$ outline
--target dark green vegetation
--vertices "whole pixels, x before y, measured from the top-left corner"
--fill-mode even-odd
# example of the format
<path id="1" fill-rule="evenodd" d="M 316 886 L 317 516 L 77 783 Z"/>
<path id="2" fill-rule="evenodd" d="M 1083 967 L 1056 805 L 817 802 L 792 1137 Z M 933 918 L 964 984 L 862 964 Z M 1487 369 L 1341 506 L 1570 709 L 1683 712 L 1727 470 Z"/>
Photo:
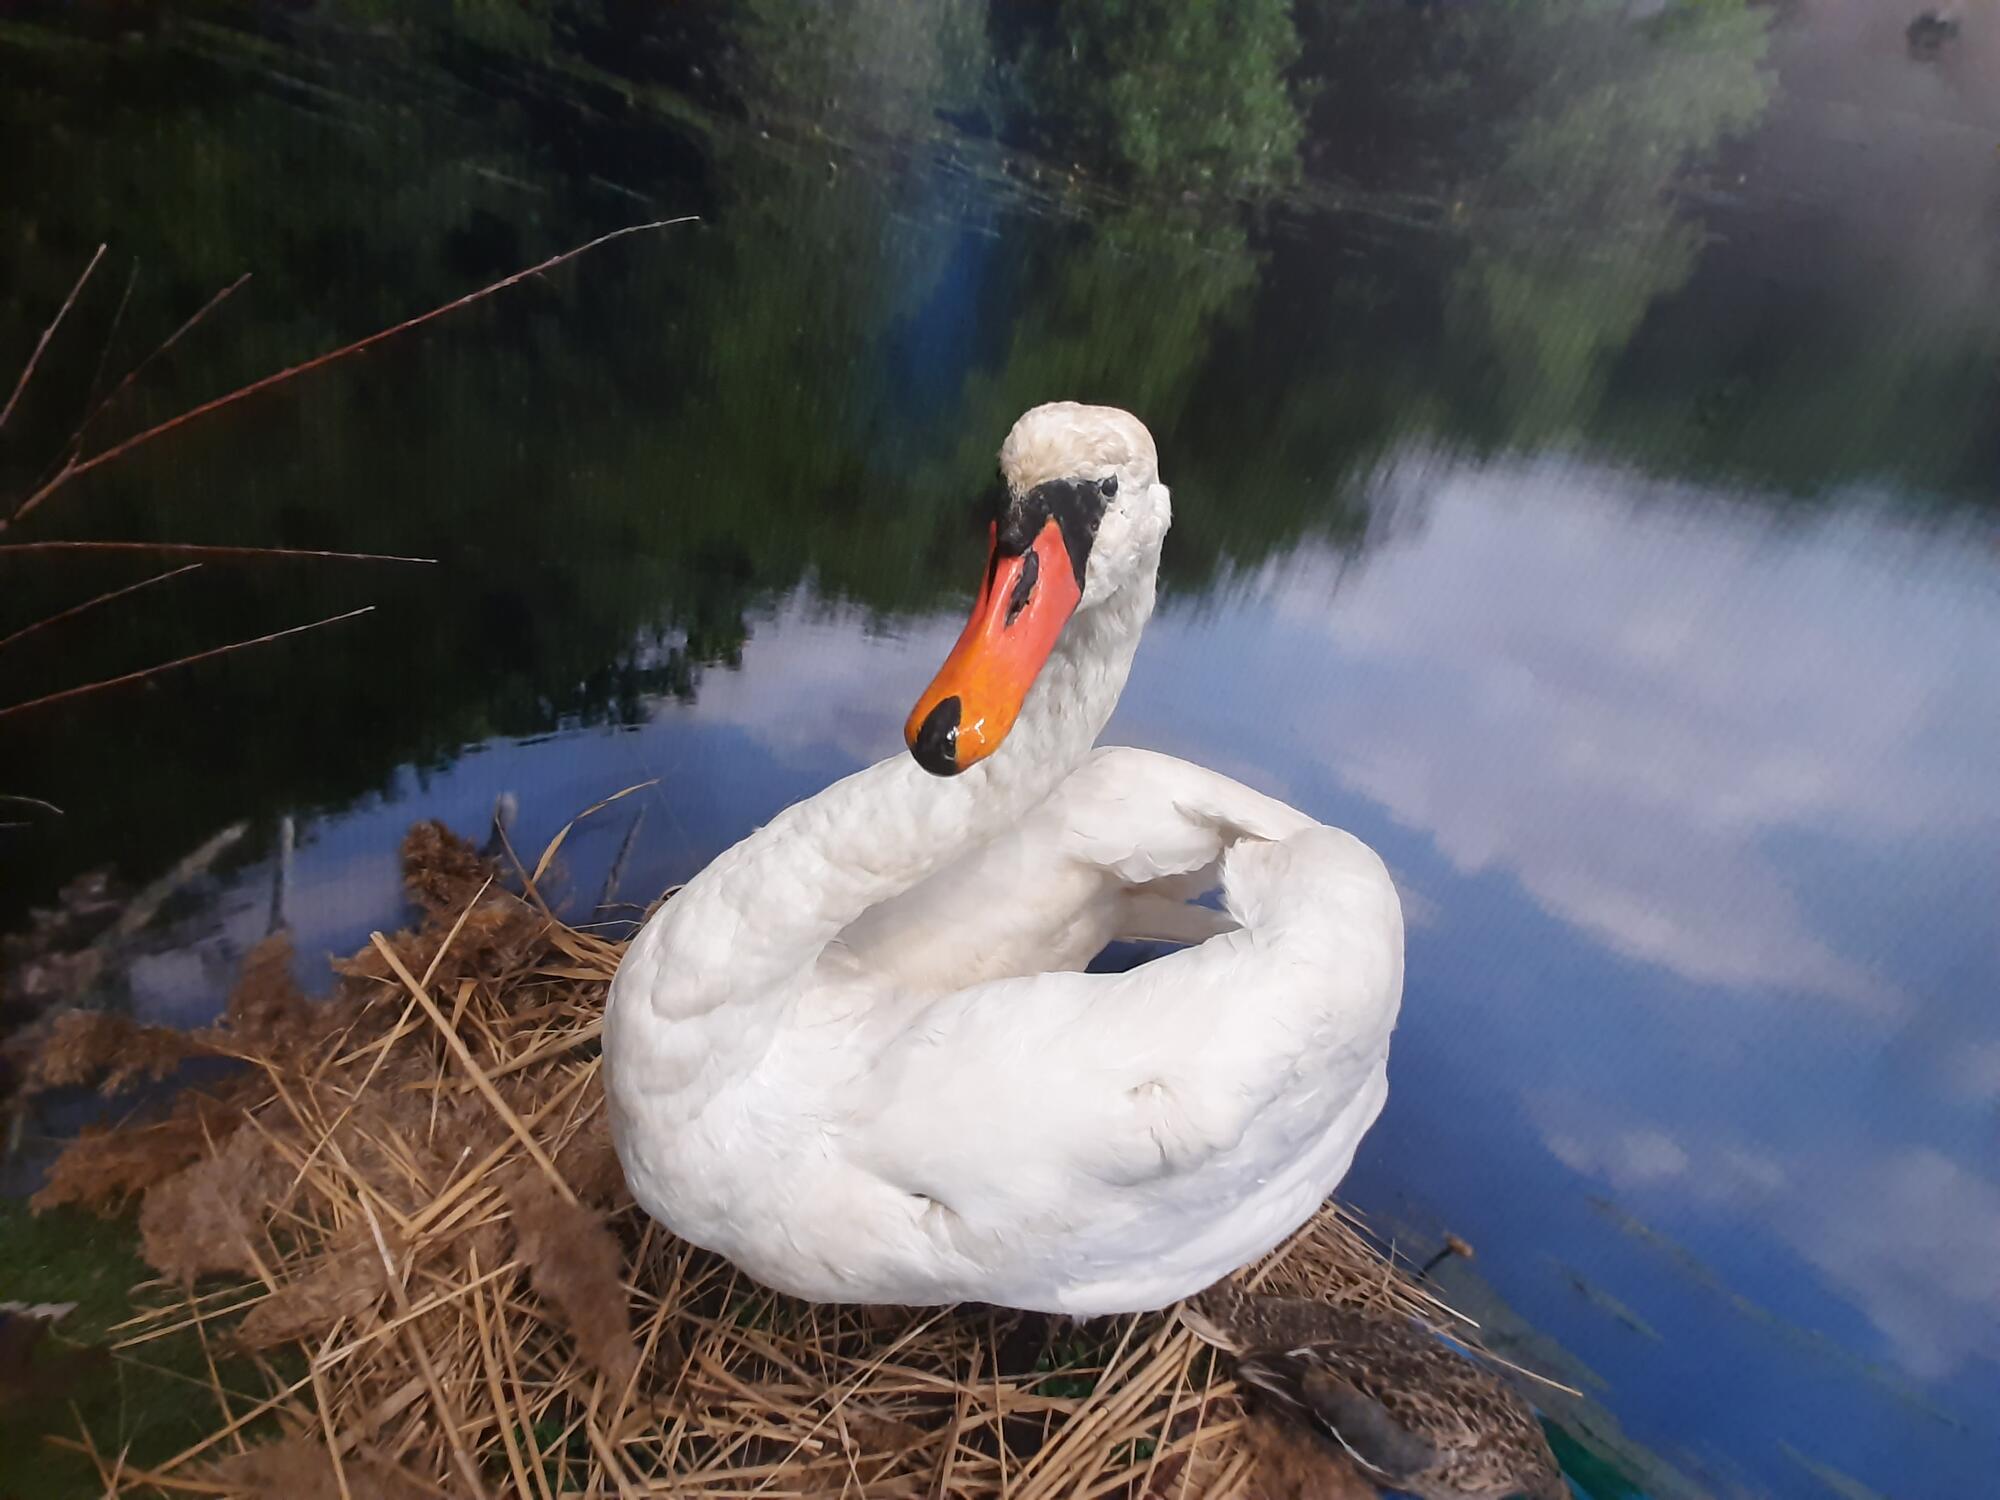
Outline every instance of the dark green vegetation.
<path id="1" fill-rule="evenodd" d="M 0 1198 L 0 1265 L 6 1268 L 6 1298 L 33 1304 L 77 1304 L 30 1347 L 20 1341 L 21 1324 L 0 1331 L 0 1494 L 16 1500 L 97 1493 L 97 1470 L 86 1455 L 50 1447 L 39 1440 L 46 1432 L 77 1439 L 79 1419 L 113 1460 L 122 1448 L 129 1463 L 143 1467 L 163 1460 L 203 1439 L 219 1425 L 211 1373 L 231 1392 L 254 1388 L 256 1376 L 225 1348 L 207 1347 L 191 1332 L 137 1347 L 114 1363 L 104 1346 L 123 1336 L 113 1328 L 130 1314 L 129 1289 L 153 1275 L 137 1253 L 129 1223 L 113 1234 L 101 1223 L 66 1208 L 33 1217 L 19 1200 Z"/>
<path id="2" fill-rule="evenodd" d="M 338 548 L 435 556 L 437 568 L 269 561 L 211 566 L 0 657 L 0 704 L 372 602 L 371 617 L 139 689 L 7 721 L 0 785 L 65 807 L 7 838 L 0 921 L 107 857 L 141 881 L 228 819 L 344 802 L 485 737 L 640 717 L 653 694 L 694 694 L 703 670 L 733 660 L 758 608 L 802 583 L 887 616 L 963 592 L 971 544 L 964 518 L 1013 415 L 1057 393 L 1126 403 L 1171 436 L 1182 509 L 1168 568 L 1185 593 L 1315 536 L 1355 549 L 1369 533 L 1364 481 L 1398 451 L 1570 446 L 1807 505 L 1875 476 L 1941 508 L 1978 500 L 1987 453 L 1966 448 L 1999 313 L 1897 292 L 1898 267 L 1814 228 L 1810 273 L 1795 228 L 1737 237 L 1719 183 L 1774 106 L 1770 10 L 1738 0 L 1675 0 L 1644 20 L 1583 0 L 1487 5 L 1361 1 L 1022 5 L 537 3 L 47 8 L 0 21 L 0 146 L 10 164 L 0 269 L 0 369 L 12 374 L 98 242 L 112 247 L 0 442 L 0 496 L 26 493 L 108 382 L 242 272 L 254 276 L 93 429 L 92 444 L 449 299 L 615 225 L 691 212 L 704 223 L 627 241 L 358 360 L 240 406 L 71 486 L 3 539 L 109 536 Z M 157 566 L 43 555 L 0 559 L 0 633 Z"/>

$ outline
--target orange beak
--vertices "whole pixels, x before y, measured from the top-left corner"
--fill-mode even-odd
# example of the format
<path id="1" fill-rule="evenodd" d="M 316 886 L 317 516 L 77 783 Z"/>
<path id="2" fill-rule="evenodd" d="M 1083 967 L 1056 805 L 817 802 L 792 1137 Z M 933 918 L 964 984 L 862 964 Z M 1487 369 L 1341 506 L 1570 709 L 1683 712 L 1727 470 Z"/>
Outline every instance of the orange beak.
<path id="1" fill-rule="evenodd" d="M 938 776 L 956 775 L 993 753 L 1013 727 L 1024 700 L 1079 601 L 1080 590 L 1059 523 L 1051 517 L 1027 550 L 1015 556 L 999 553 L 996 527 L 984 581 L 967 625 L 944 664 L 911 713 L 905 728 L 906 743 L 920 766 Z"/>

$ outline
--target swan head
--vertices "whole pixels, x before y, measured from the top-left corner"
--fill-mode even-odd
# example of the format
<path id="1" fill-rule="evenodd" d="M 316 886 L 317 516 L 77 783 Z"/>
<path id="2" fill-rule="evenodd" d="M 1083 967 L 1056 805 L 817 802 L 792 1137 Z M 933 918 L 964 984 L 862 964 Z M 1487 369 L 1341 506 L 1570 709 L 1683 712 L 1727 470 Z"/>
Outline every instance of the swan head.
<path id="1" fill-rule="evenodd" d="M 989 558 L 970 621 L 940 672 L 917 703 L 906 724 L 905 741 L 919 764 L 937 776 L 955 775 L 993 753 L 1011 730 L 1029 690 L 1073 616 L 1100 608 L 1143 587 L 1149 599 L 1171 513 L 1169 490 L 1159 481 L 1157 451 L 1151 435 L 1137 417 L 1116 408 L 1058 402 L 1032 408 L 1018 420 L 1001 446 L 999 462 L 1004 489 L 989 532 Z"/>

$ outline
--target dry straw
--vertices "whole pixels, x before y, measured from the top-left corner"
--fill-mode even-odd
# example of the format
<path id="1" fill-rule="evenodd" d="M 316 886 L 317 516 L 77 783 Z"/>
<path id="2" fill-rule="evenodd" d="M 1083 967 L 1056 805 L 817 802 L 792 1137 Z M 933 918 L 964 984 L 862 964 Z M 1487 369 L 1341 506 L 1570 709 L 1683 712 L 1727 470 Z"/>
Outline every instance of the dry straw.
<path id="1" fill-rule="evenodd" d="M 220 1087 L 184 1095 L 165 1120 L 83 1136 L 58 1163 L 41 1200 L 103 1206 L 140 1194 L 144 1252 L 161 1273 L 120 1335 L 120 1356 L 144 1361 L 149 1342 L 197 1332 L 209 1346 L 250 1351 L 263 1388 L 237 1391 L 212 1374 L 217 1422 L 206 1438 L 156 1467 L 137 1470 L 84 1434 L 68 1442 L 94 1455 L 108 1494 L 284 1495 L 289 1500 L 440 1495 L 522 1496 L 1161 1496 L 1273 1493 L 1224 1370 L 1166 1315 L 1048 1325 L 989 1308 L 893 1309 L 811 1305 L 775 1295 L 645 1218 L 629 1201 L 608 1140 L 596 1049 L 604 998 L 621 946 L 556 921 L 528 879 L 526 900 L 496 888 L 490 868 L 437 825 L 419 825 L 404 843 L 406 880 L 425 920 L 345 961 L 334 999 L 310 1004 L 294 990 L 282 937 L 254 952 L 222 1023 L 191 1038 L 77 1014 L 55 1027 L 39 1065 L 41 1082 L 74 1081 L 108 1065 L 154 1073 L 191 1049 L 243 1060 Z M 1252 1273 L 1275 1289 L 1444 1316 L 1331 1207 Z"/>

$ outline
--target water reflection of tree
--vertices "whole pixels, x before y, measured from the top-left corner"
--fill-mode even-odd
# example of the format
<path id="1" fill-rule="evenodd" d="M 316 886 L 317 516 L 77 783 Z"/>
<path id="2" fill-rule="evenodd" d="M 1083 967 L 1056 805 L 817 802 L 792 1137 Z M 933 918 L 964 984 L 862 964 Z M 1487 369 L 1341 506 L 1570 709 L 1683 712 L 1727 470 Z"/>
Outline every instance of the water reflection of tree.
<path id="1" fill-rule="evenodd" d="M 1455 287 L 1470 317 L 1481 317 L 1511 382 L 1535 392 L 1535 421 L 1585 427 L 1610 367 L 1657 299 L 1682 285 L 1695 265 L 1702 234 L 1670 196 L 1679 175 L 1725 136 L 1754 124 L 1768 103 L 1770 82 L 1761 69 L 1769 14 L 1729 0 L 1681 0 L 1644 27 L 1606 17 L 1604 7 L 1559 6 L 1517 39 L 1519 67 L 1542 80 L 1528 95 L 1497 170 L 1480 188 L 1477 212 L 1496 219 L 1491 232 L 1473 235 L 1475 251 Z M 1588 52 L 1595 75 L 1585 88 L 1570 87 L 1557 63 L 1576 42 L 1575 31 L 1592 22 L 1605 34 Z"/>
<path id="2" fill-rule="evenodd" d="M 9 867 L 59 880 L 70 863 L 115 849 L 138 872 L 243 810 L 346 800 L 407 763 L 436 764 L 484 737 L 643 714 L 649 695 L 692 692 L 703 664 L 734 661 L 751 607 L 814 572 L 825 587 L 884 610 L 925 602 L 958 557 L 962 518 L 1008 417 L 937 406 L 935 428 L 981 427 L 979 464 L 911 466 L 907 414 L 926 389 L 956 390 L 984 345 L 929 371 L 873 357 L 883 332 L 921 327 L 929 297 L 960 251 L 967 184 L 766 148 L 739 131 L 694 141 L 651 125 L 607 133 L 665 146 L 637 178 L 658 201 L 707 203 L 716 228 L 642 253 L 619 252 L 293 392 L 183 435 L 97 477 L 35 520 L 74 533 L 355 548 L 440 557 L 421 579 L 318 570 L 208 569 L 199 598 L 155 611 L 142 632 L 148 660 L 177 655 L 310 610 L 373 601 L 384 607 L 337 650 L 221 669 L 118 704 L 119 734 L 106 734 L 101 704 L 54 710 L 9 738 L 9 776 L 70 809 L 59 837 L 15 843 Z M 11 184 L 32 213 L 4 243 L 7 326 L 34 329 L 107 224 L 148 258 L 117 330 L 110 301 L 80 311 L 83 334 L 51 353 L 6 452 L 6 491 L 19 494 L 73 421 L 92 382 L 97 335 L 153 339 L 246 266 L 259 272 L 249 315 L 217 322 L 155 369 L 120 422 L 135 426 L 512 269 L 563 238 L 634 212 L 578 169 L 605 128 L 589 91 L 549 92 L 556 69 L 541 55 L 471 95 L 454 81 L 466 47 L 537 45 L 533 33 L 465 26 L 434 56 L 427 36 L 302 57 L 257 36 L 193 26 L 136 47 L 37 34 L 33 53 L 9 49 L 0 127 L 24 165 Z M 984 73 L 973 33 L 951 15 L 930 31 L 903 29 L 904 91 L 861 91 L 845 118 L 857 137 L 896 140 Z M 109 619 L 75 627 L 60 652 L 8 661 L 11 699 L 126 667 L 140 633 Z M 811 48 L 764 54 L 763 108 L 788 119 L 811 113 L 829 85 Z M 23 572 L 17 561 L 6 607 L 33 619 L 108 578 L 83 570 Z M 1098 365 L 1117 362 L 1110 301 L 1089 326 L 1061 321 Z M 144 818 L 124 795 L 157 776 Z M 774 7 L 747 24 L 786 25 Z"/>
<path id="3" fill-rule="evenodd" d="M 317 24 L 304 46 L 275 11 L 219 25 L 156 17 L 150 42 L 19 27 L 0 33 L 0 137 L 18 210 L 0 241 L 0 328 L 34 330 L 100 236 L 145 259 L 120 337 L 157 336 L 246 268 L 258 274 L 241 305 L 148 376 L 134 424 L 460 292 L 647 209 L 705 211 L 699 232 L 605 257 L 101 476 L 62 516 L 70 529 L 435 554 L 446 566 L 423 578 L 210 570 L 199 607 L 150 616 L 149 655 L 191 650 L 306 611 L 380 602 L 359 639 L 122 703 L 115 737 L 93 706 L 51 716 L 7 751 L 75 803 L 63 845 L 130 848 L 137 874 L 246 810 L 349 798 L 404 762 L 438 763 L 479 737 L 641 715 L 653 694 L 694 692 L 704 668 L 734 661 L 758 606 L 803 580 L 882 612 L 921 606 L 964 586 L 967 503 L 990 478 L 993 441 L 1023 406 L 1061 394 L 1130 404 L 1172 440 L 1181 514 L 1168 565 L 1189 589 L 1313 532 L 1359 538 L 1368 467 L 1407 438 L 1488 448 L 1539 442 L 1557 430 L 1664 454 L 1654 411 L 1700 400 L 1718 434 L 1750 403 L 1710 389 L 1723 318 L 1684 317 L 1672 391 L 1620 378 L 1620 353 L 1706 256 L 1675 181 L 1766 107 L 1765 12 L 1740 0 L 1674 0 L 1638 22 L 1587 0 L 1527 0 L 1508 7 L 1322 0 L 1286 6 L 859 3 L 665 7 L 545 0 L 532 6 L 383 7 L 364 31 Z M 72 421 L 98 351 L 84 338 L 55 355 L 16 431 L 45 437 L 0 450 L 0 482 L 15 493 Z M 1238 197 L 1280 202 L 1302 163 L 1308 186 L 1335 183 L 1426 227 L 1358 236 L 1312 210 L 1239 213 Z M 1094 187 L 1022 215 L 991 136 L 1085 168 Z M 129 635 L 79 626 L 61 657 L 6 664 L 26 691 L 63 674 L 128 666 Z M 159 769 L 153 819 L 84 789 L 129 783 L 135 743 Z M 7 608 L 37 614 L 99 578 L 6 578 Z M 1925 353 L 1938 412 L 1965 409 L 1949 350 Z M 1842 401 L 1860 406 L 1882 366 L 1848 356 Z M 1765 377 L 1816 391 L 1827 373 L 1797 361 Z"/>
<path id="4" fill-rule="evenodd" d="M 1672 196 L 1678 179 L 1726 136 L 1755 124 L 1769 102 L 1771 83 L 1763 67 L 1770 13 L 1739 0 L 1675 0 L 1643 8 L 1608 6 L 1589 0 L 1542 0 L 1504 7 L 1431 4 L 1388 8 L 1365 0 L 1324 0 L 1309 11 L 1310 61 L 1328 73 L 1314 122 L 1318 169 L 1367 184 L 1415 185 L 1433 201 L 1437 222 L 1465 248 L 1461 264 L 1447 276 L 1450 338 L 1467 351 L 1456 364 L 1490 361 L 1486 383 L 1512 407 L 1504 423 L 1522 443 L 1558 427 L 1585 428 L 1618 356 L 1655 302 L 1684 283 L 1696 263 L 1703 233 Z"/>
<path id="5" fill-rule="evenodd" d="M 1291 182 L 1296 176 L 1302 125 L 1292 74 L 1300 43 L 1287 0 L 1251 0 L 1225 5 L 1207 0 L 1058 0 L 995 15 L 1013 66 L 1008 82 L 1020 135 L 1062 160 L 1108 170 L 1143 188 L 1253 195 Z"/>
<path id="6" fill-rule="evenodd" d="M 858 135 L 872 141 L 924 142 L 935 134 L 941 111 L 961 118 L 983 113 L 991 99 L 992 79 L 985 6 L 970 0 L 861 0 L 830 6 L 813 0 L 743 0 L 734 23 L 734 44 L 742 58 L 735 72 L 739 95 L 752 115 L 836 138 Z"/>
<path id="7" fill-rule="evenodd" d="M 534 288 L 434 341 L 420 340 L 176 438 L 69 491 L 14 534 L 105 534 L 383 550 L 440 556 L 447 566 L 419 580 L 286 565 L 208 569 L 139 617 L 78 621 L 52 650 L 19 648 L 6 663 L 9 700 L 164 658 L 370 599 L 385 607 L 335 650 L 219 667 L 166 690 L 46 712 L 8 735 L 9 782 L 43 784 L 68 816 L 9 849 L 9 870 L 59 880 L 67 866 L 114 852 L 135 876 L 243 811 L 353 797 L 405 761 L 432 762 L 487 734 L 630 704 L 636 685 L 672 685 L 675 668 L 613 668 L 660 606 L 644 561 L 615 547 L 616 518 L 565 505 L 586 452 L 561 438 L 611 440 L 608 397 L 631 372 L 628 342 L 611 339 L 634 260 L 609 258 L 563 288 Z M 52 348 L 5 450 L 7 493 L 17 495 L 80 415 L 103 338 L 117 335 L 115 370 L 246 268 L 260 273 L 254 289 L 154 368 L 112 427 L 125 430 L 473 286 L 496 260 L 511 269 L 547 240 L 512 228 L 554 181 L 530 144 L 502 159 L 481 130 L 456 116 L 450 80 L 431 76 L 441 105 L 414 109 L 388 67 L 326 109 L 310 75 L 279 88 L 253 76 L 260 45 L 194 29 L 177 46 L 101 45 L 54 35 L 38 53 L 5 52 L 0 128 L 17 160 L 9 182 L 24 208 L 4 240 L 7 329 L 16 338 L 47 321 L 52 287 L 108 232 L 144 260 L 121 324 L 112 328 L 115 294 L 81 310 L 74 335 Z M 15 560 L 1 591 L 16 624 L 126 575 Z M 572 537 L 600 564 L 588 581 L 555 560 Z M 560 217 L 587 226 L 606 206 L 572 193 Z M 590 359 L 562 330 L 600 332 Z"/>

